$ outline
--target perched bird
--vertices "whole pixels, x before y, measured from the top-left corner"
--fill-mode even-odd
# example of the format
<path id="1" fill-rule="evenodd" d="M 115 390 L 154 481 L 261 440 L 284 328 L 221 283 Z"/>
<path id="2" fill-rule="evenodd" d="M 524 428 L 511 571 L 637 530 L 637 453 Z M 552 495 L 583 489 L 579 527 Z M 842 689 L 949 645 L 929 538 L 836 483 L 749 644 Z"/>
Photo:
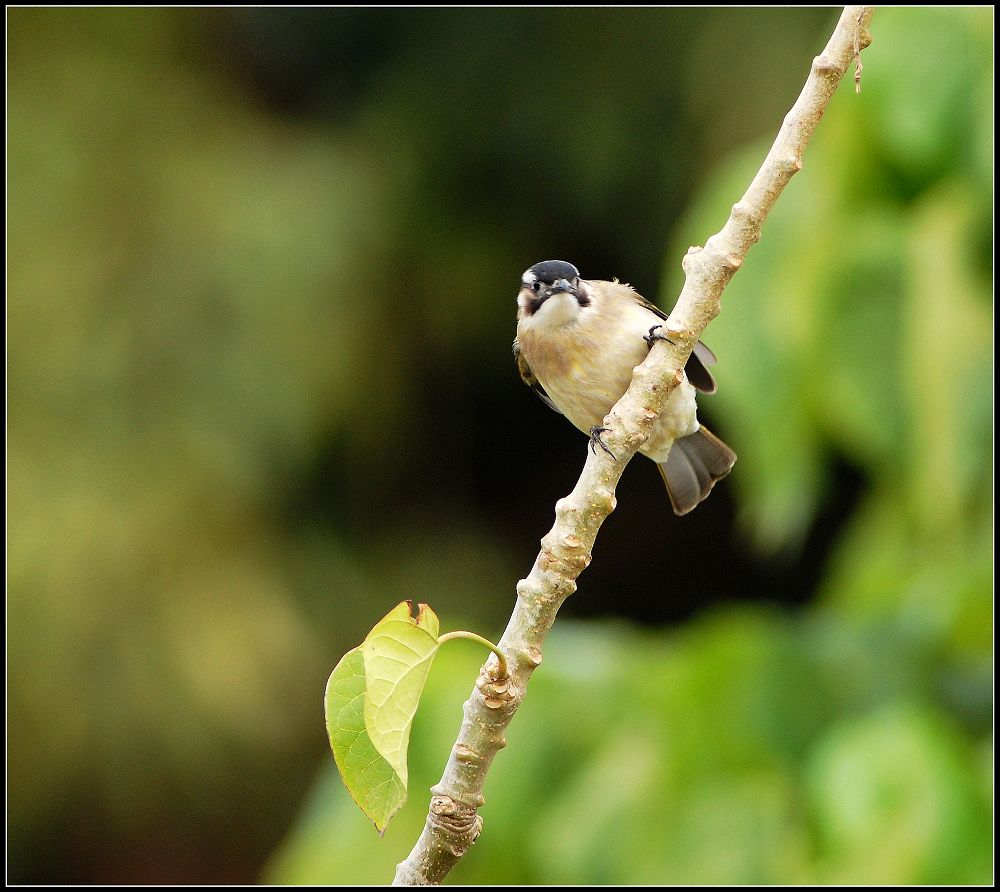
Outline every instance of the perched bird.
<path id="1" fill-rule="evenodd" d="M 625 283 L 581 279 L 575 265 L 551 259 L 534 265 L 523 274 L 518 298 L 517 333 L 513 348 L 520 376 L 550 407 L 564 415 L 578 428 L 591 436 L 591 443 L 609 451 L 599 436 L 605 432 L 601 422 L 630 385 L 634 367 L 642 362 L 655 340 L 665 337 L 657 332 L 668 316 Z M 713 394 L 717 386 L 707 367 L 717 362 L 713 353 L 698 341 L 686 365 L 684 380 L 674 389 L 648 440 L 638 450 L 658 464 L 676 515 L 686 514 L 708 496 L 715 483 L 728 474 L 737 459 L 734 452 L 696 420 L 695 390 Z"/>

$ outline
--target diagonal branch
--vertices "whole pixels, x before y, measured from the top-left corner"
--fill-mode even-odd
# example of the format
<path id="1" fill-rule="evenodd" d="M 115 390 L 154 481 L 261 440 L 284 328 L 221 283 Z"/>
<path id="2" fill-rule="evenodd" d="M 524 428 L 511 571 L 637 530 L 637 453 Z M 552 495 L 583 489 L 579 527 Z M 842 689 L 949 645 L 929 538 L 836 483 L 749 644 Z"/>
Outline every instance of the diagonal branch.
<path id="1" fill-rule="evenodd" d="M 679 298 L 664 327 L 673 344 L 660 340 L 634 372 L 631 385 L 603 423 L 609 430 L 606 439 L 615 459 L 602 452 L 589 455 L 575 489 L 556 504 L 556 523 L 541 543 L 541 550 L 529 575 L 517 584 L 518 601 L 498 648 L 508 655 L 509 677 L 499 677 L 495 657 L 485 664 L 465 709 L 462 727 L 440 783 L 434 786 L 426 826 L 407 859 L 398 866 L 394 885 L 439 884 L 478 836 L 483 822 L 477 811 L 484 802 L 482 791 L 493 756 L 506 744 L 504 731 L 523 699 L 530 676 L 542 661 L 542 646 L 562 602 L 576 590 L 576 578 L 591 562 L 591 551 L 599 528 L 615 506 L 615 487 L 627 463 L 649 435 L 654 422 L 683 375 L 685 363 L 707 324 L 719 313 L 722 292 L 760 235 L 761 227 L 784 187 L 802 166 L 802 154 L 839 83 L 854 60 L 857 66 L 856 84 L 860 84 L 860 50 L 871 44 L 869 26 L 874 7 L 846 7 L 824 51 L 816 57 L 802 92 L 788 114 L 765 161 L 721 231 L 710 237 L 704 248 L 691 247 L 682 263 L 687 278 Z"/>

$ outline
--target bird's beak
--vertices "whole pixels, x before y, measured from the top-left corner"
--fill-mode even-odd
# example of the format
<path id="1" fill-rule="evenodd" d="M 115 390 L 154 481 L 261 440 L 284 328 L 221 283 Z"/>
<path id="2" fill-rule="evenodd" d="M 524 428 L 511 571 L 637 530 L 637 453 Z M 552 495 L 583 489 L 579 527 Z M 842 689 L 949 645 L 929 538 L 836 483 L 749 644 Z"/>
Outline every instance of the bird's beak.
<path id="1" fill-rule="evenodd" d="M 559 293 L 566 293 L 575 294 L 575 290 L 572 284 L 566 278 L 560 278 L 546 288 L 543 297 L 546 299 Z"/>

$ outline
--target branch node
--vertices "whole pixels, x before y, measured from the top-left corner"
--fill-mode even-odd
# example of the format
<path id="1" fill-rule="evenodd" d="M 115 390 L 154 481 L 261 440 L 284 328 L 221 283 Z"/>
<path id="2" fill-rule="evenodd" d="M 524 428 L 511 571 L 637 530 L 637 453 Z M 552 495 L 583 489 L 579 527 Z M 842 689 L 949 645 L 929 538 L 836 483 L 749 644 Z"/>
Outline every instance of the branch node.
<path id="1" fill-rule="evenodd" d="M 817 73 L 824 75 L 836 74 L 838 67 L 836 63 L 824 54 L 815 57 L 813 65 Z"/>
<path id="2" fill-rule="evenodd" d="M 436 788 L 432 788 L 432 797 L 429 812 L 439 818 L 452 818 L 450 829 L 456 832 L 463 832 L 470 827 L 476 814 L 477 808 L 485 804 L 485 800 L 480 794 L 471 797 L 475 804 L 473 805 L 463 803 L 444 793 L 435 792 Z"/>
<path id="3" fill-rule="evenodd" d="M 527 599 L 531 597 L 533 593 L 533 586 L 529 578 L 526 578 L 519 580 L 515 588 L 517 597 Z"/>
<path id="4" fill-rule="evenodd" d="M 691 246 L 686 253 L 681 262 L 682 269 L 686 275 L 690 275 L 693 268 L 692 263 L 694 256 L 703 250 L 703 248 L 699 246 Z"/>
<path id="5" fill-rule="evenodd" d="M 457 808 L 457 804 L 449 797 L 441 795 L 432 797 L 430 809 L 434 814 L 439 816 L 454 813 Z"/>
<path id="6" fill-rule="evenodd" d="M 782 173 L 789 178 L 802 169 L 802 163 L 801 159 L 795 156 L 790 156 L 780 160 L 779 165 Z"/>
<path id="7" fill-rule="evenodd" d="M 506 678 L 505 680 L 498 682 L 494 681 L 489 683 L 488 686 L 489 690 L 496 696 L 500 696 L 508 692 L 510 685 L 510 679 Z"/>
<path id="8" fill-rule="evenodd" d="M 490 675 L 484 667 L 477 680 L 477 688 L 484 700 L 485 705 L 491 709 L 497 709 L 510 703 L 514 698 L 514 692 L 510 690 L 512 680 L 508 677 L 497 678 Z"/>
<path id="9" fill-rule="evenodd" d="M 469 764 L 474 764 L 482 761 L 483 757 L 478 753 L 463 743 L 457 743 L 454 748 L 455 757 L 458 761 Z"/>
<path id="10" fill-rule="evenodd" d="M 478 837 L 482 829 L 483 821 L 474 807 L 465 805 L 443 794 L 432 796 L 427 822 L 429 827 L 436 829 L 443 837 L 438 844 L 456 859 L 461 858 Z"/>
<path id="11" fill-rule="evenodd" d="M 759 220 L 757 216 L 753 214 L 750 208 L 742 200 L 733 205 L 732 212 L 733 220 L 741 225 L 746 227 L 753 232 L 755 238 L 759 237 L 755 229 L 759 224 Z"/>
<path id="12" fill-rule="evenodd" d="M 483 671 L 477 679 L 477 688 L 485 700 L 498 700 L 505 704 L 514 698 L 514 693 L 510 689 L 511 681 L 510 677 L 496 678 L 488 674 L 488 671 Z"/>

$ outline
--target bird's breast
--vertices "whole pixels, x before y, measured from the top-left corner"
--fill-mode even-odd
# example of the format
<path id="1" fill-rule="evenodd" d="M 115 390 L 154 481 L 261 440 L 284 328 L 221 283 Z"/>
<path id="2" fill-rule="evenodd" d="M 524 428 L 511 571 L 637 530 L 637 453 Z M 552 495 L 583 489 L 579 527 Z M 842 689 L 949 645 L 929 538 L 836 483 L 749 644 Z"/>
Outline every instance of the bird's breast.
<path id="1" fill-rule="evenodd" d="M 518 341 L 524 356 L 535 375 L 555 404 L 575 426 L 586 432 L 600 423 L 628 387 L 634 367 L 645 358 L 649 348 L 641 337 L 658 319 L 637 305 L 636 312 L 610 319 L 599 313 L 584 314 L 573 324 L 541 330 L 524 320 L 518 325 Z"/>

